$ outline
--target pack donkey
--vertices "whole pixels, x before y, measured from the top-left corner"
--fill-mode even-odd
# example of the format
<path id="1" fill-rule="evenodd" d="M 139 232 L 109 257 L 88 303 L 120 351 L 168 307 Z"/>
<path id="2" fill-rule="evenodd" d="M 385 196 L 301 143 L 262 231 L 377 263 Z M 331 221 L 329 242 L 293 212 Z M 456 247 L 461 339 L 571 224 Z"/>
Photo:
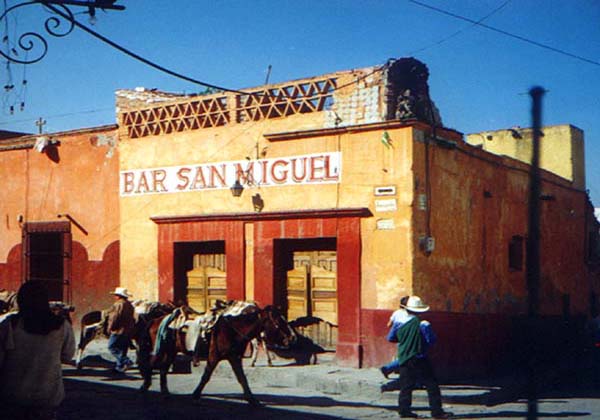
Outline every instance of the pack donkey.
<path id="1" fill-rule="evenodd" d="M 182 353 L 192 356 L 195 366 L 204 358 L 207 363 L 199 384 L 192 394 L 194 399 L 199 399 L 215 368 L 221 360 L 228 360 L 243 390 L 245 399 L 252 405 L 260 405 L 259 401 L 254 397 L 249 387 L 242 365 L 242 359 L 249 342 L 262 333 L 266 342 L 282 347 L 292 345 L 295 334 L 279 311 L 273 305 L 262 308 L 251 302 L 231 301 L 226 303 L 222 302 L 205 315 L 192 320 L 187 320 L 175 328 L 168 328 L 166 324 L 173 321 L 165 317 L 151 321 L 144 337 L 138 337 L 139 344 L 138 364 L 144 380 L 141 390 L 146 391 L 151 385 L 152 369 L 160 369 L 160 392 L 165 395 L 169 393 L 167 385 L 167 373 L 177 354 Z"/>

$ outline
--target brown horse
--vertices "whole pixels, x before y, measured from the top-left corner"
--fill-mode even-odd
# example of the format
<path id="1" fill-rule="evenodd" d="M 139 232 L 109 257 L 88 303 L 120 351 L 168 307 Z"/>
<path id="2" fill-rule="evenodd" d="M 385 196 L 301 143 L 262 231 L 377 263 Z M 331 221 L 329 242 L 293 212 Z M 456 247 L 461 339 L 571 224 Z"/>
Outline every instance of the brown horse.
<path id="1" fill-rule="evenodd" d="M 155 343 L 160 320 L 154 320 L 149 327 L 147 336 L 139 345 L 140 351 L 146 354 L 140 354 L 138 358 L 138 364 L 144 380 L 141 390 L 145 391 L 150 387 L 152 368 L 160 369 L 160 379 L 161 393 L 168 394 L 167 381 L 167 373 L 178 352 L 192 355 L 195 363 L 201 359 L 206 359 L 207 363 L 200 382 L 193 394 L 194 399 L 198 399 L 216 367 L 221 360 L 228 360 L 244 392 L 244 397 L 250 404 L 260 405 L 259 401 L 252 394 L 243 370 L 242 359 L 249 342 L 262 333 L 265 341 L 274 346 L 288 347 L 295 338 L 294 333 L 281 313 L 273 306 L 268 306 L 263 309 L 254 304 L 248 304 L 243 313 L 235 316 L 221 315 L 217 317 L 206 343 L 200 334 L 193 347 L 192 353 L 186 349 L 185 341 L 187 332 L 182 329 L 172 331 L 167 334 L 167 338 L 158 354 L 151 356 L 149 350 Z"/>

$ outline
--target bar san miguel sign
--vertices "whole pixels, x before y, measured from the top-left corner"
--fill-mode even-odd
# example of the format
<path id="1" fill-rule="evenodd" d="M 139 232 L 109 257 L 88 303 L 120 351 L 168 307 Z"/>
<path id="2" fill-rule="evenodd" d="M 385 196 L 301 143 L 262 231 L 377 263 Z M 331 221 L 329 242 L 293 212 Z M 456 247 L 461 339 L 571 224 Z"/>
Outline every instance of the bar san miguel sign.
<path id="1" fill-rule="evenodd" d="M 230 188 L 238 179 L 242 185 L 258 185 L 262 187 L 290 185 L 339 183 L 341 179 L 341 152 L 335 152 L 256 160 L 231 161 L 179 166 L 126 170 L 120 172 L 120 196 L 127 196 L 198 191 Z"/>

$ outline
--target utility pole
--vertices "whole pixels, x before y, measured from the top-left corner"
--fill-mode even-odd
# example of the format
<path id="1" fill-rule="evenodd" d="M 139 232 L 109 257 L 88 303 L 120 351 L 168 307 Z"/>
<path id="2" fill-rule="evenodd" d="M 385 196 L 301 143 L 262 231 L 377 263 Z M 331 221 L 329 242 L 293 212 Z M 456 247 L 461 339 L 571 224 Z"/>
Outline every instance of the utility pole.
<path id="1" fill-rule="evenodd" d="M 539 162 L 541 129 L 542 97 L 545 91 L 542 87 L 536 86 L 529 90 L 532 101 L 532 124 L 533 128 L 532 153 L 530 172 L 529 215 L 526 262 L 527 268 L 528 314 L 529 331 L 528 336 L 529 351 L 528 358 L 528 405 L 527 420 L 538 419 L 537 390 L 538 386 L 537 373 L 537 360 L 539 349 L 539 339 L 537 335 L 537 321 L 539 309 L 540 257 L 540 202 L 541 186 Z"/>

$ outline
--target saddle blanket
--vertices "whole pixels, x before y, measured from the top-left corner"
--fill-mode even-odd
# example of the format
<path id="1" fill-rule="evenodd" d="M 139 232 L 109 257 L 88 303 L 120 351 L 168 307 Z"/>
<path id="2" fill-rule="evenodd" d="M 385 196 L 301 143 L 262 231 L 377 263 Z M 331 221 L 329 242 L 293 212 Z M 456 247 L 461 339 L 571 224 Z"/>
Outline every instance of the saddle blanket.
<path id="1" fill-rule="evenodd" d="M 208 336 L 216 323 L 220 317 L 235 317 L 248 315 L 257 312 L 259 309 L 255 303 L 246 301 L 228 301 L 230 302 L 217 301 L 214 307 L 208 312 L 191 320 L 187 320 L 184 324 L 186 331 L 185 343 L 187 351 L 193 352 L 196 344 L 199 338 L 208 341 Z"/>

